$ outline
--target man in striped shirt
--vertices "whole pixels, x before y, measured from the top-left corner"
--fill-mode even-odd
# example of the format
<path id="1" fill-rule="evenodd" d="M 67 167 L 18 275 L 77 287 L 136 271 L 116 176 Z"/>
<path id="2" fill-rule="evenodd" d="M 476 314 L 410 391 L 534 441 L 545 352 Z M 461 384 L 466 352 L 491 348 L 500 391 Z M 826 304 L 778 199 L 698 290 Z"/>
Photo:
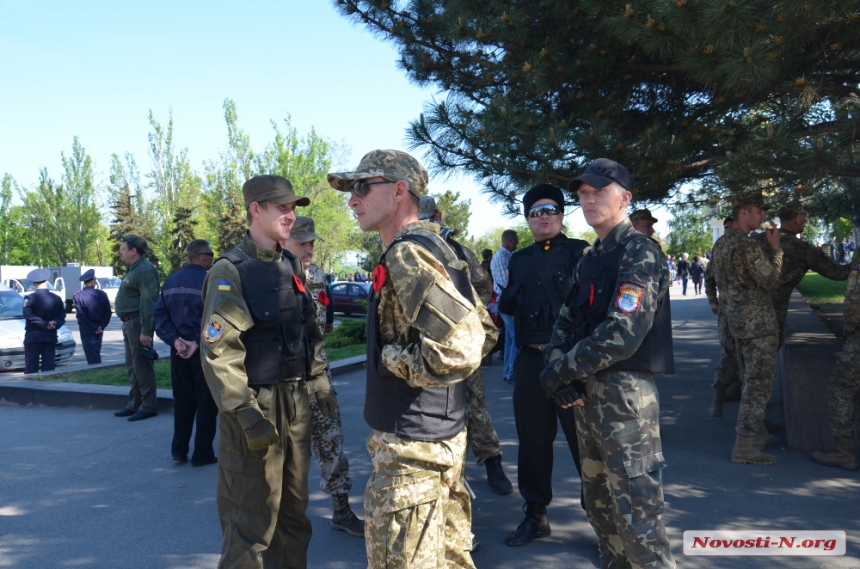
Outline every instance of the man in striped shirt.
<path id="1" fill-rule="evenodd" d="M 505 230 L 501 237 L 501 247 L 493 257 L 491 263 L 491 271 L 494 283 L 494 289 L 500 298 L 503 290 L 508 284 L 508 266 L 513 253 L 518 247 L 518 236 L 515 230 Z M 513 381 L 513 365 L 519 351 L 515 345 L 514 334 L 514 321 L 512 315 L 501 314 L 505 330 L 505 342 L 503 372 L 503 379 L 509 383 Z"/>

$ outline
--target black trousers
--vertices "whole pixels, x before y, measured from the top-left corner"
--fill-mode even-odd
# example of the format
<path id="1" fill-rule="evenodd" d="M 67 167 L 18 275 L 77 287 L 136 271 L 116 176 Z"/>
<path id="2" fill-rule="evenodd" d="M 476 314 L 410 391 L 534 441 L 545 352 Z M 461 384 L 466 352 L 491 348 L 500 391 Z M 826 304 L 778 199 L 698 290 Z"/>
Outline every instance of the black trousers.
<path id="1" fill-rule="evenodd" d="M 579 477 L 581 466 L 576 430 L 574 408 L 560 409 L 544 392 L 539 380 L 539 376 L 544 367 L 542 354 L 527 347 L 521 350 L 514 363 L 514 373 L 515 385 L 513 394 L 514 414 L 519 442 L 518 467 L 518 484 L 521 495 L 528 502 L 549 505 L 552 499 L 553 447 L 560 421 Z"/>
<path id="2" fill-rule="evenodd" d="M 186 456 L 189 450 L 189 444 L 196 421 L 196 430 L 194 440 L 194 451 L 191 459 L 193 463 L 207 462 L 214 458 L 213 442 L 216 432 L 216 421 L 218 410 L 205 379 L 198 351 L 188 359 L 183 359 L 177 355 L 175 348 L 171 348 L 171 376 L 174 401 L 174 435 L 171 447 L 172 456 Z"/>
<path id="3" fill-rule="evenodd" d="M 96 335 L 94 331 L 86 327 L 80 327 L 79 330 L 81 338 L 81 341 L 88 364 L 92 365 L 101 363 L 100 351 L 102 346 L 103 335 Z"/>
<path id="4" fill-rule="evenodd" d="M 41 359 L 41 371 L 51 371 L 55 369 L 55 342 L 37 342 L 25 344 L 25 374 L 37 373 L 40 369 L 40 357 Z"/>

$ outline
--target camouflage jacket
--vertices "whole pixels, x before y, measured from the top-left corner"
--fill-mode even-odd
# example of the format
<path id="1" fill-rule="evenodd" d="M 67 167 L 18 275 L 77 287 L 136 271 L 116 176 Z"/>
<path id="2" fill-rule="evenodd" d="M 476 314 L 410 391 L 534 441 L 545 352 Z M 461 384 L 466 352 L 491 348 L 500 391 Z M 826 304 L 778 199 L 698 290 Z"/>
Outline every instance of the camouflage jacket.
<path id="1" fill-rule="evenodd" d="M 851 333 L 857 329 L 860 324 L 860 256 L 856 252 L 850 267 L 850 272 L 846 289 L 844 307 L 845 329 L 846 334 Z"/>
<path id="2" fill-rule="evenodd" d="M 379 297 L 378 313 L 383 364 L 394 374 L 403 379 L 412 387 L 438 387 L 462 381 L 477 370 L 483 357 L 495 343 L 498 333 L 482 303 L 473 306 L 461 296 L 451 281 L 446 270 L 429 251 L 414 242 L 404 241 L 391 246 L 385 257 L 386 276 L 384 284 L 377 293 Z M 405 226 L 395 237 L 411 233 L 428 236 L 439 234 L 439 227 L 436 223 L 419 221 Z M 452 251 L 447 265 L 460 270 L 468 270 L 467 264 L 457 259 Z M 417 321 L 419 313 L 426 306 L 429 324 Z"/>
<path id="3" fill-rule="evenodd" d="M 749 237 L 737 229 L 729 229 L 724 236 L 715 243 L 711 268 L 716 285 L 720 292 L 721 303 L 726 312 L 729 327 L 735 339 L 746 339 L 779 333 L 774 307 L 770 296 L 779 288 L 783 254 L 782 250 L 773 250 L 768 244 L 766 253 L 756 240 Z"/>
<path id="4" fill-rule="evenodd" d="M 793 290 L 803 278 L 807 271 L 811 270 L 831 280 L 839 281 L 848 279 L 850 266 L 839 264 L 827 257 L 816 247 L 800 239 L 794 234 L 788 231 L 780 229 L 780 247 L 783 252 L 783 259 L 779 287 L 772 295 L 775 306 L 787 305 Z M 767 245 L 765 233 L 757 233 L 753 237 L 764 251 L 772 250 Z"/>
<path id="5" fill-rule="evenodd" d="M 705 293 L 710 304 L 719 304 L 718 291 L 715 280 L 716 264 L 712 258 L 708 266 L 708 270 L 705 275 L 705 279 L 704 283 Z M 723 235 L 715 242 L 715 246 L 720 240 L 724 239 L 725 235 Z M 723 310 L 721 306 L 719 310 Z"/>
<path id="6" fill-rule="evenodd" d="M 244 333 L 254 325 L 253 317 L 244 299 L 239 272 L 228 259 L 219 259 L 208 272 L 202 294 L 204 304 L 200 350 L 204 375 L 220 411 L 230 413 L 247 406 L 257 406 L 254 390 L 249 387 L 244 362 L 245 358 Z M 305 325 L 312 349 L 308 378 L 308 392 L 313 393 L 330 388 L 327 376 L 328 364 L 323 353 L 323 336 L 314 318 Z M 247 234 L 238 248 L 256 260 L 267 262 L 290 262 L 283 258 L 282 250 L 272 251 L 256 245 Z M 204 332 L 214 323 L 220 332 L 213 338 Z M 300 278 L 305 277 L 301 262 L 295 262 L 295 273 Z"/>
<path id="7" fill-rule="evenodd" d="M 326 323 L 327 307 L 321 303 L 319 297 L 321 292 L 326 292 L 327 288 L 326 279 L 326 275 L 323 269 L 312 262 L 306 271 L 306 282 L 308 291 L 314 300 L 317 323 L 320 329 L 324 329 Z"/>
<path id="8" fill-rule="evenodd" d="M 650 239 L 639 238 L 628 243 L 621 257 L 615 291 L 606 318 L 589 337 L 576 343 L 564 356 L 571 371 L 570 380 L 585 379 L 618 362 L 630 358 L 639 348 L 652 326 L 659 297 L 669 288 L 669 276 L 665 255 L 657 243 Z M 574 335 L 575 324 L 566 302 L 560 311 L 547 352 L 551 361 L 561 357 L 560 351 L 552 347 L 566 344 Z M 611 247 L 636 231 L 626 217 L 609 234 L 602 243 L 598 238 L 587 254 L 599 253 Z M 620 310 L 618 300 L 623 293 L 621 289 L 631 284 L 641 291 L 641 296 L 635 309 L 629 312 Z M 579 270 L 574 273 L 575 286 L 579 286 Z"/>
<path id="9" fill-rule="evenodd" d="M 467 263 L 469 268 L 470 280 L 482 303 L 486 306 L 489 302 L 492 292 L 492 280 L 489 272 L 485 269 L 472 250 L 453 238 L 459 232 L 450 228 L 440 227 L 440 236 L 447 242 L 454 242 L 462 248 Z"/>

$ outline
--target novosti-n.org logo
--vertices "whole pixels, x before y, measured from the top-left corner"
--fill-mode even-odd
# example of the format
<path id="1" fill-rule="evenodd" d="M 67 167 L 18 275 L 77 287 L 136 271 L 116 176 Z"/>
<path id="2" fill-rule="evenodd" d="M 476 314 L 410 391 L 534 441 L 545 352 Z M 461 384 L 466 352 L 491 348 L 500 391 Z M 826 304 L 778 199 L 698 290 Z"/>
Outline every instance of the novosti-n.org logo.
<path id="1" fill-rule="evenodd" d="M 683 554 L 690 556 L 840 556 L 846 554 L 846 531 L 790 531 L 786 530 L 764 531 L 745 531 L 697 530 L 683 532 Z"/>

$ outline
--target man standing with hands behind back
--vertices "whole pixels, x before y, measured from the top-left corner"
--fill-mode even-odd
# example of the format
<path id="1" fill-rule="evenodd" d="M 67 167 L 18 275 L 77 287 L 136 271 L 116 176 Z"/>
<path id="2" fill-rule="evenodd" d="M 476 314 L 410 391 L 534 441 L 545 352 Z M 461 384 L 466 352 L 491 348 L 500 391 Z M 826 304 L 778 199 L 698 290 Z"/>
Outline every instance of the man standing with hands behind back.
<path id="1" fill-rule="evenodd" d="M 73 295 L 75 310 L 84 351 L 88 364 L 101 364 L 100 352 L 102 344 L 104 330 L 110 322 L 111 314 L 111 308 L 109 299 L 104 291 L 95 288 L 96 279 L 94 269 L 89 269 L 79 278 L 84 284 L 84 288 Z"/>
<path id="2" fill-rule="evenodd" d="M 115 312 L 123 323 L 122 327 L 125 352 L 125 362 L 131 387 L 127 407 L 113 414 L 118 417 L 127 417 L 130 422 L 154 417 L 157 413 L 156 379 L 154 361 L 138 355 L 138 348 L 142 346 L 153 348 L 153 309 L 159 293 L 159 278 L 157 270 L 145 257 L 147 245 L 145 240 L 139 236 L 131 235 L 124 238 L 119 251 L 122 260 L 129 268 L 115 297 Z"/>
<path id="3" fill-rule="evenodd" d="M 35 373 L 39 371 L 41 362 L 41 371 L 50 371 L 55 369 L 55 348 L 57 341 L 57 329 L 65 323 L 65 311 L 63 303 L 58 296 L 49 291 L 47 282 L 50 276 L 49 269 L 37 269 L 30 272 L 26 277 L 34 284 L 36 291 L 25 297 L 23 303 L 23 315 L 26 321 L 24 342 L 25 350 L 25 374 Z"/>

